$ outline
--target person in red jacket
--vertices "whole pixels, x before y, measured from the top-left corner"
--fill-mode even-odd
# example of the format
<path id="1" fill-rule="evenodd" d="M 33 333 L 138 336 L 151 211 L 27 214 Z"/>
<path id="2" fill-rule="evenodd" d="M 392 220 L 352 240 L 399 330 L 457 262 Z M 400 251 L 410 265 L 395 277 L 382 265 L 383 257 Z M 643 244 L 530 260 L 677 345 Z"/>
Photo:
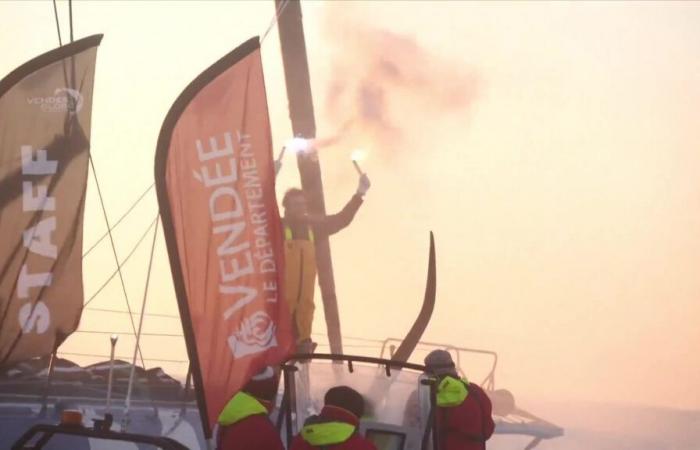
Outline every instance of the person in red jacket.
<path id="1" fill-rule="evenodd" d="M 435 350 L 425 357 L 425 367 L 438 377 L 437 398 L 437 424 L 441 450 L 485 450 L 486 442 L 492 435 L 495 427 L 492 417 L 492 410 L 491 401 L 481 387 L 475 384 L 459 378 L 453 361 L 449 352 L 442 350 Z"/>
<path id="2" fill-rule="evenodd" d="M 364 414 L 364 399 L 358 392 L 348 386 L 338 386 L 330 389 L 324 397 L 324 407 L 319 415 L 310 417 L 306 422 L 300 434 L 294 438 L 290 450 L 312 450 L 316 449 L 331 450 L 377 450 L 373 443 L 359 434 L 358 430 L 360 417 Z"/>
<path id="3" fill-rule="evenodd" d="M 255 376 L 226 404 L 218 418 L 217 450 L 284 450 L 280 435 L 268 416 L 272 409 L 277 389 L 277 378 L 272 368 L 268 367 Z"/>

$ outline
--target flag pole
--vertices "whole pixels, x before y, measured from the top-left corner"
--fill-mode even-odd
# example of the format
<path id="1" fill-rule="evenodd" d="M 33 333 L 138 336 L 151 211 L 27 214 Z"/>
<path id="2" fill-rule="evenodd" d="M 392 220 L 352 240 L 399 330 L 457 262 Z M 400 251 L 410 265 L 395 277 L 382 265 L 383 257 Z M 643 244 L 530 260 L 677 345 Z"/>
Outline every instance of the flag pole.
<path id="1" fill-rule="evenodd" d="M 106 414 L 111 412 L 111 403 L 113 380 L 113 376 L 115 353 L 115 349 L 118 338 L 118 334 L 112 334 L 110 337 L 110 362 L 108 376 L 107 398 L 106 401 Z"/>
<path id="2" fill-rule="evenodd" d="M 42 398 L 42 406 L 39 415 L 41 417 L 46 417 L 48 406 L 48 399 L 50 391 L 52 379 L 54 374 L 56 358 L 57 358 L 57 348 L 56 346 L 50 356 L 47 377 L 45 386 Z"/>

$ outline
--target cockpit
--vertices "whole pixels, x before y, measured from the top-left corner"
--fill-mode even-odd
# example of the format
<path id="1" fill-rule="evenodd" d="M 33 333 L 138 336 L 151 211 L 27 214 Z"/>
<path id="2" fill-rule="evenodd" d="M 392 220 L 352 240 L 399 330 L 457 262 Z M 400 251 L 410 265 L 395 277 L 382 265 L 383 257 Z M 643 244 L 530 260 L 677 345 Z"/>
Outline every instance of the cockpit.
<path id="1" fill-rule="evenodd" d="M 284 376 L 284 394 L 281 399 L 278 425 L 288 446 L 292 436 L 298 434 L 308 419 L 320 413 L 324 405 L 324 394 L 334 386 L 348 386 L 360 393 L 365 401 L 365 412 L 360 421 L 359 432 L 374 443 L 378 450 L 419 450 L 428 447 L 428 442 L 432 439 L 431 406 L 431 393 L 432 379 L 423 374 L 424 366 L 374 358 L 314 354 L 310 360 L 291 360 L 283 366 Z"/>

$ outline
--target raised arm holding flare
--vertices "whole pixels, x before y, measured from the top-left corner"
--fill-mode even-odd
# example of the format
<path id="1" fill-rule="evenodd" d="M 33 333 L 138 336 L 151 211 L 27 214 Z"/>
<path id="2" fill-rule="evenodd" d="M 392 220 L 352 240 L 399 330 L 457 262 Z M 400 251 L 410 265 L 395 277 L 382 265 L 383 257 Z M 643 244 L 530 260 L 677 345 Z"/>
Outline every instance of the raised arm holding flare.
<path id="1" fill-rule="evenodd" d="M 311 336 L 314 308 L 314 295 L 317 270 L 314 242 L 319 235 L 333 235 L 349 225 L 363 202 L 363 197 L 371 186 L 368 176 L 362 173 L 359 177 L 357 190 L 342 210 L 334 215 L 313 215 L 308 212 L 308 203 L 305 193 L 300 188 L 291 188 L 285 194 L 282 201 L 284 216 L 282 220 L 285 243 L 285 272 L 284 291 L 295 325 L 298 349 L 299 353 L 311 353 L 316 346 L 311 340 Z M 281 161 L 285 151 L 284 147 L 275 163 L 276 173 L 281 167 Z"/>

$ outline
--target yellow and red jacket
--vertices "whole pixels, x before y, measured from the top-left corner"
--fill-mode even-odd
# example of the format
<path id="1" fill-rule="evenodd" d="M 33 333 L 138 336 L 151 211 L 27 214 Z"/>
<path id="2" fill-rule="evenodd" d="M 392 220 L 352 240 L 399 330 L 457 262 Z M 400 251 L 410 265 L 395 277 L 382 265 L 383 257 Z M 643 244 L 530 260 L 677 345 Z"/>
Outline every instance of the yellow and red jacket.
<path id="1" fill-rule="evenodd" d="M 218 419 L 219 429 L 217 450 L 284 450 L 283 444 L 275 427 L 269 419 L 268 414 L 272 407 L 270 402 L 258 399 L 245 392 L 239 392 L 232 397 L 222 411 Z"/>
<path id="2" fill-rule="evenodd" d="M 492 436 L 494 429 L 494 422 L 492 418 L 492 412 L 491 401 L 481 387 L 475 384 L 449 376 L 440 379 L 437 392 L 437 420 L 440 436 L 441 450 L 485 450 L 485 442 Z"/>

